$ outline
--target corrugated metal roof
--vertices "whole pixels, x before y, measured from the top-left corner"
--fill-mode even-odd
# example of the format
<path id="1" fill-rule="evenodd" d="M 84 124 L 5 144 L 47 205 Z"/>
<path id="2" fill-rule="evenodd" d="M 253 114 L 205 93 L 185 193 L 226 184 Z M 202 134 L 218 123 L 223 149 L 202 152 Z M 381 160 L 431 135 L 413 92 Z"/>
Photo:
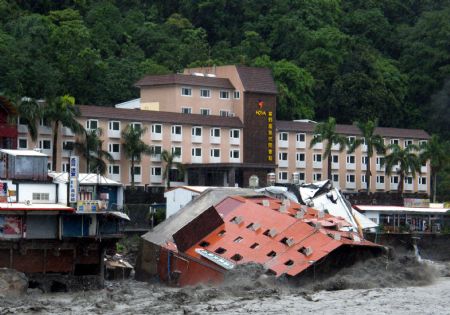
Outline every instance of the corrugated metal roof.
<path id="1" fill-rule="evenodd" d="M 436 208 L 414 207 L 391 206 L 374 205 L 354 205 L 354 207 L 358 210 L 372 212 L 370 211 L 389 212 L 396 212 L 400 213 L 404 212 L 423 213 L 441 213 L 439 214 L 447 213 L 450 209 L 450 208 Z"/>
<path id="2" fill-rule="evenodd" d="M 4 149 L 0 149 L 0 152 L 10 155 L 15 156 L 32 156 L 47 157 L 47 155 L 37 151 L 33 150 L 22 150 Z"/>
<path id="3" fill-rule="evenodd" d="M 97 185 L 95 184 L 110 186 L 121 186 L 123 185 L 119 182 L 115 181 L 102 175 L 95 174 L 91 173 L 79 173 L 78 179 L 80 185 Z M 49 172 L 49 176 L 53 178 L 55 181 L 63 183 L 67 183 L 68 181 L 68 173 Z"/>

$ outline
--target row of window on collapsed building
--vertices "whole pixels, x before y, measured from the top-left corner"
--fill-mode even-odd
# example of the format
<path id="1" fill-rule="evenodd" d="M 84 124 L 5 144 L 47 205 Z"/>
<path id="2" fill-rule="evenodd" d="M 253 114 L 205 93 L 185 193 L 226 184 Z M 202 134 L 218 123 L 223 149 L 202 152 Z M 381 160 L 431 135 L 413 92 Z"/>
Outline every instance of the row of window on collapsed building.
<path id="1" fill-rule="evenodd" d="M 200 88 L 199 91 L 199 97 L 202 98 L 208 98 L 208 99 L 212 97 L 212 90 L 207 88 Z M 190 97 L 194 96 L 193 93 L 193 88 L 191 87 L 181 87 L 181 95 L 186 97 Z M 230 91 L 226 90 L 219 90 L 219 99 L 225 100 L 229 100 L 231 98 L 231 94 Z M 240 99 L 240 91 L 235 90 L 237 91 L 233 91 L 233 98 L 236 99 Z"/>
<path id="2" fill-rule="evenodd" d="M 385 232 L 410 232 L 414 231 L 419 232 L 440 232 L 442 228 L 443 228 L 450 223 L 447 219 L 440 215 L 418 214 L 404 214 L 384 213 L 379 214 L 379 223 L 377 218 L 371 218 L 371 220 L 378 224 L 380 224 L 380 228 Z"/>
<path id="3" fill-rule="evenodd" d="M 296 172 L 291 174 L 292 182 L 305 182 L 306 178 L 304 172 Z M 278 171 L 278 182 L 286 182 L 290 180 L 288 176 L 289 173 L 286 171 Z M 356 184 L 356 174 L 346 174 L 346 183 Z M 392 175 L 389 176 L 391 185 L 398 185 L 401 178 L 397 175 Z M 418 179 L 418 184 L 421 186 L 427 186 L 427 177 L 419 176 Z M 321 172 L 314 172 L 312 179 L 314 181 L 321 181 L 323 178 Z M 376 175 L 376 183 L 384 185 L 385 183 L 385 175 Z M 404 184 L 409 185 L 413 185 L 414 180 L 412 176 L 408 176 L 404 178 Z M 339 184 L 339 174 L 332 174 L 332 181 Z M 361 183 L 367 183 L 365 173 L 361 177 Z M 427 188 L 421 187 L 425 190 Z"/>

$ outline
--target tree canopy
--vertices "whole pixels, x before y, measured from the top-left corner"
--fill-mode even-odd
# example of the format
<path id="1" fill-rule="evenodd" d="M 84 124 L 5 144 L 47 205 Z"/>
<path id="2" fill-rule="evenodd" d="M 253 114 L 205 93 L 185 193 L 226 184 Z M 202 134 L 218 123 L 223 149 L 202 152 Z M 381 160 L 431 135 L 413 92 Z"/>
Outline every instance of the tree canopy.
<path id="1" fill-rule="evenodd" d="M 18 1 L 0 0 L 0 92 L 19 97 L 26 96 L 35 99 L 48 99 L 67 94 L 73 95 L 79 104 L 87 104 L 109 106 L 136 97 L 139 91 L 132 85 L 145 74 L 159 74 L 179 71 L 187 66 L 237 64 L 266 66 L 271 68 L 280 92 L 278 115 L 280 119 L 311 118 L 324 121 L 331 115 L 341 124 L 356 121 L 378 120 L 380 126 L 419 128 L 448 137 L 447 123 L 436 123 L 436 117 L 443 120 L 448 110 L 448 83 L 450 79 L 450 23 L 450 2 L 442 0 L 405 1 L 397 0 L 364 1 L 346 0 L 259 1 L 255 0 L 200 0 L 196 1 L 180 0 L 133 1 L 113 0 Z"/>

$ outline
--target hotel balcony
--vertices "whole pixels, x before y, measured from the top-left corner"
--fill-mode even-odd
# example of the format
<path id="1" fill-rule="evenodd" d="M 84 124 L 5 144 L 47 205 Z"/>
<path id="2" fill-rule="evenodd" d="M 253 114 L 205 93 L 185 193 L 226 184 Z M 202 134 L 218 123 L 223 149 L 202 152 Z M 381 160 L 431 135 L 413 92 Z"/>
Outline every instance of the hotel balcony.
<path id="1" fill-rule="evenodd" d="M 428 163 L 427 165 L 423 166 L 423 164 L 420 169 L 421 173 L 427 173 L 428 166 L 427 168 Z"/>
<path id="2" fill-rule="evenodd" d="M 198 136 L 192 135 L 191 142 L 194 143 L 203 143 L 203 138 L 202 136 Z"/>
<path id="3" fill-rule="evenodd" d="M 306 148 L 306 142 L 304 141 L 296 141 L 296 148 Z"/>
<path id="4" fill-rule="evenodd" d="M 28 130 L 27 125 L 18 124 L 17 127 L 17 131 L 20 133 L 28 133 Z"/>
<path id="5" fill-rule="evenodd" d="M 288 148 L 288 143 L 289 145 L 288 141 L 278 140 L 278 147 L 281 148 Z"/>
<path id="6" fill-rule="evenodd" d="M 52 129 L 51 127 L 39 125 L 38 129 L 38 133 L 41 134 L 52 134 Z"/>
<path id="7" fill-rule="evenodd" d="M 332 163 L 331 166 L 333 170 L 339 169 L 339 163 Z"/>
<path id="8" fill-rule="evenodd" d="M 212 163 L 221 163 L 221 157 L 216 157 L 210 156 L 209 158 L 209 162 Z"/>
<path id="9" fill-rule="evenodd" d="M 173 134 L 172 132 L 171 137 L 171 141 L 176 142 L 182 142 L 182 135 L 180 134 Z"/>
<path id="10" fill-rule="evenodd" d="M 62 134 L 65 136 L 75 136 L 75 134 L 71 129 L 66 127 L 62 127 Z"/>
<path id="11" fill-rule="evenodd" d="M 390 190 L 397 190 L 398 188 L 398 183 L 393 183 L 391 182 L 389 186 L 390 188 Z"/>
<path id="12" fill-rule="evenodd" d="M 376 189 L 379 190 L 385 190 L 385 183 L 378 183 L 377 181 L 376 185 Z"/>
<path id="13" fill-rule="evenodd" d="M 297 159 L 296 164 L 296 168 L 306 168 L 306 162 L 304 161 L 298 161 Z"/>
<path id="14" fill-rule="evenodd" d="M 119 130 L 108 130 L 108 137 L 111 138 L 121 138 L 121 131 Z"/>
<path id="15" fill-rule="evenodd" d="M 278 160 L 278 167 L 280 167 L 287 168 L 288 166 L 288 160 Z"/>
<path id="16" fill-rule="evenodd" d="M 140 183 L 142 180 L 142 176 L 140 173 L 139 175 L 135 174 L 134 177 L 135 184 L 136 183 Z M 129 180 L 131 183 L 131 175 L 130 173 Z"/>
<path id="17" fill-rule="evenodd" d="M 154 141 L 161 141 L 162 139 L 162 133 L 151 133 L 151 140 Z"/>
<path id="18" fill-rule="evenodd" d="M 334 144 L 331 146 L 331 150 L 339 151 L 340 147 L 340 145 L 338 144 Z"/>
<path id="19" fill-rule="evenodd" d="M 191 156 L 191 163 L 203 163 L 203 161 L 202 156 Z"/>
<path id="20" fill-rule="evenodd" d="M 317 169 L 322 168 L 322 164 L 321 160 L 320 162 L 314 162 L 314 160 L 312 164 L 313 168 Z"/>
<path id="21" fill-rule="evenodd" d="M 120 182 L 121 181 L 121 177 L 120 174 L 108 174 L 108 177 L 113 180 L 116 181 Z"/>
<path id="22" fill-rule="evenodd" d="M 230 145 L 240 145 L 240 138 L 234 138 L 230 137 Z"/>
<path id="23" fill-rule="evenodd" d="M 154 154 L 150 155 L 150 160 L 153 162 L 161 162 L 161 154 Z"/>
<path id="24" fill-rule="evenodd" d="M 319 143 L 315 144 L 312 148 L 315 150 L 321 150 L 323 149 L 323 145 L 322 143 Z"/>
<path id="25" fill-rule="evenodd" d="M 361 163 L 361 169 L 362 171 L 366 171 L 367 169 L 367 164 L 363 163 Z"/>
<path id="26" fill-rule="evenodd" d="M 240 163 L 241 161 L 241 159 L 239 158 L 230 158 L 230 163 Z"/>
<path id="27" fill-rule="evenodd" d="M 109 153 L 112 157 L 114 160 L 118 160 L 122 159 L 120 157 L 120 152 L 109 152 Z"/>
<path id="28" fill-rule="evenodd" d="M 349 189 L 356 189 L 356 183 L 354 182 L 346 182 L 346 188 Z"/>
<path id="29" fill-rule="evenodd" d="M 404 190 L 407 191 L 412 191 L 413 189 L 413 184 L 404 183 Z"/>
<path id="30" fill-rule="evenodd" d="M 219 137 L 210 136 L 210 143 L 213 144 L 220 144 L 221 142 L 221 138 Z"/>
<path id="31" fill-rule="evenodd" d="M 349 170 L 355 170 L 356 168 L 356 164 L 354 163 L 346 163 L 346 169 Z"/>
<path id="32" fill-rule="evenodd" d="M 150 181 L 151 183 L 155 183 L 159 184 L 162 183 L 162 176 L 160 175 L 150 175 Z"/>
<path id="33" fill-rule="evenodd" d="M 427 185 L 425 184 L 418 184 L 418 190 L 421 191 L 427 191 Z"/>

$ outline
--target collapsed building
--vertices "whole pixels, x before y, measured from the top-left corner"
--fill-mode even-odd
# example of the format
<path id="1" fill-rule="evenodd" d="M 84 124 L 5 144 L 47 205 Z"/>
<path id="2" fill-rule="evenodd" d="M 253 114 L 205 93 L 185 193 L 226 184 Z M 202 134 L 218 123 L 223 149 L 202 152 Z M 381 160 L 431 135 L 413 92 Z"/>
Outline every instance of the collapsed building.
<path id="1" fill-rule="evenodd" d="M 28 150 L 14 150 L 0 149 L 0 184 L 1 188 L 0 201 L 0 268 L 10 268 L 26 273 L 31 287 L 38 287 L 45 291 L 60 291 L 99 287 L 103 286 L 104 256 L 106 251 L 115 249 L 115 244 L 122 236 L 122 222 L 128 218 L 124 213 L 99 208 L 97 200 L 83 200 L 77 206 L 68 204 L 66 183 L 55 181 L 47 173 L 47 156 L 39 152 Z M 115 187 L 118 183 L 112 183 Z"/>
<path id="2" fill-rule="evenodd" d="M 277 277 L 284 276 L 291 279 L 298 279 L 311 275 L 331 273 L 360 259 L 383 253 L 382 247 L 364 239 L 362 235 L 354 231 L 352 224 L 341 217 L 334 216 L 325 211 L 306 206 L 287 199 L 280 200 L 248 189 L 236 189 L 218 188 L 207 190 L 175 214 L 142 237 L 141 248 L 136 267 L 136 279 L 141 280 L 148 280 L 153 277 L 171 285 L 179 286 L 192 285 L 199 283 L 221 283 L 227 271 L 239 264 L 256 263 L 263 265 L 269 272 Z"/>

